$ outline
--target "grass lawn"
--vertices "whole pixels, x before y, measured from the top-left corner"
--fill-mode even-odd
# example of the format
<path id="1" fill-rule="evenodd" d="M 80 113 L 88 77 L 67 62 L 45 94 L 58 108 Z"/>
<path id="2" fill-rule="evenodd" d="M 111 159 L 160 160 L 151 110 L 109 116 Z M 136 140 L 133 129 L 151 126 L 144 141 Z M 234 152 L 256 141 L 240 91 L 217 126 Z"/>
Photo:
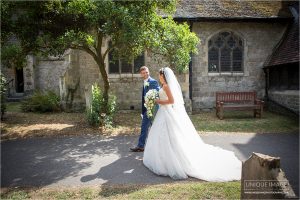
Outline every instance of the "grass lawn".
<path id="1" fill-rule="evenodd" d="M 85 187 L 63 188 L 45 188 L 1 189 L 1 199 L 240 199 L 240 181 L 235 181 L 233 182 L 216 183 L 208 182 L 186 182 L 169 184 L 153 185 L 107 185 L 96 187 Z"/>
<path id="2" fill-rule="evenodd" d="M 139 112 L 134 111 L 122 112 L 117 112 L 115 119 L 115 127 L 107 130 L 102 130 L 88 126 L 84 113 L 68 113 L 64 112 L 52 113 L 25 113 L 21 112 L 19 103 L 11 102 L 13 103 L 8 103 L 4 121 L 1 122 L 1 140 L 18 138 L 22 138 L 38 136 L 83 135 L 92 134 L 115 135 L 139 135 L 141 119 Z M 220 120 L 216 117 L 214 112 L 204 112 L 200 114 L 191 115 L 191 119 L 196 127 L 197 131 L 201 134 L 212 132 L 216 132 L 223 133 L 227 132 L 246 133 L 284 133 L 299 132 L 299 126 L 298 119 L 294 119 L 289 117 L 268 112 L 264 112 L 262 119 L 252 117 L 252 112 L 232 111 L 234 112 L 226 112 L 224 116 L 224 120 Z"/>
<path id="3" fill-rule="evenodd" d="M 249 111 L 232 111 L 230 112 L 224 112 L 224 119 L 220 120 L 216 117 L 215 112 L 203 113 L 196 115 L 192 115 L 191 119 L 197 130 L 201 132 L 239 132 L 250 133 L 248 132 L 257 133 L 274 133 L 299 132 L 299 123 L 298 119 L 293 118 L 277 114 L 270 112 L 264 112 L 262 118 L 253 118 L 253 112 Z"/>
<path id="4" fill-rule="evenodd" d="M 96 186 L 74 187 L 44 188 L 1 188 L 1 199 L 240 199 L 240 181 L 219 183 L 196 181 L 177 181 L 179 182 L 169 184 L 149 185 L 108 185 Z M 19 103 L 8 103 L 7 111 L 4 121 L 1 122 L 1 140 L 40 136 L 56 136 L 97 134 L 116 135 L 139 135 L 141 119 L 139 112 L 118 112 L 115 119 L 115 127 L 108 130 L 102 130 L 91 127 L 87 124 L 84 113 L 67 113 L 63 112 L 53 113 L 24 113 L 20 111 Z M 199 134 L 204 134 L 210 132 L 216 132 L 222 134 L 226 132 L 247 133 L 282 133 L 299 132 L 299 127 L 298 120 L 269 112 L 265 112 L 262 118 L 253 118 L 251 112 L 226 112 L 224 116 L 224 120 L 220 120 L 216 117 L 214 112 L 203 113 L 190 116 Z"/>

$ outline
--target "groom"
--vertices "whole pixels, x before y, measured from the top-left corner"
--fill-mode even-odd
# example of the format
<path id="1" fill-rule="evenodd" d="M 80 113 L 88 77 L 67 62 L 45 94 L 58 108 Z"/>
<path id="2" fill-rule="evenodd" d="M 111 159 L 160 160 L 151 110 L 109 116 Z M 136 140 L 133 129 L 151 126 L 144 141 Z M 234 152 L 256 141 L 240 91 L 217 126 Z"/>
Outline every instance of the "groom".
<path id="1" fill-rule="evenodd" d="M 147 92 L 151 89 L 156 89 L 157 91 L 159 90 L 159 86 L 158 81 L 150 77 L 150 75 L 148 67 L 144 66 L 143 65 L 140 69 L 140 72 L 141 76 L 144 80 L 143 90 L 142 95 L 142 120 L 141 131 L 139 139 L 138 144 L 136 147 L 132 148 L 130 148 L 131 151 L 136 152 L 143 152 L 144 150 L 145 143 L 148 133 L 149 127 L 151 122 L 149 118 L 147 116 L 147 110 L 145 106 L 144 107 L 145 99 L 146 98 L 144 98 Z"/>

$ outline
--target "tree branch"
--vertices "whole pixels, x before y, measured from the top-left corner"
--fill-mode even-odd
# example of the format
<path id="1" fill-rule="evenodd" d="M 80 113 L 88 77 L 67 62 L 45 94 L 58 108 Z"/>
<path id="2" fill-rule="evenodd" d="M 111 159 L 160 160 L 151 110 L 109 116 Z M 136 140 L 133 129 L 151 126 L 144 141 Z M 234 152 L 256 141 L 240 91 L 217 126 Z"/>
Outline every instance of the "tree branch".
<path id="1" fill-rule="evenodd" d="M 103 56 L 103 59 L 105 59 L 108 53 L 112 51 L 116 45 L 111 45 L 113 46 L 106 48 L 108 49 L 104 52 Z"/>
<path id="2" fill-rule="evenodd" d="M 96 60 L 98 59 L 97 55 L 87 46 L 81 45 L 70 45 L 70 48 L 73 49 L 77 49 L 85 51 L 89 54 Z"/>

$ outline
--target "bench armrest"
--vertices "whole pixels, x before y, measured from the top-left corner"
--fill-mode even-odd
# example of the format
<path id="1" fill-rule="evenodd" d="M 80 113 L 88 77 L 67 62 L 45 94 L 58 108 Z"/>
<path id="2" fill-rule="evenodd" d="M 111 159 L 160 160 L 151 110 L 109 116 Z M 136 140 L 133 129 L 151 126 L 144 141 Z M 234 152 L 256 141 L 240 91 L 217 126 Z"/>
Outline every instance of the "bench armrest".
<path id="1" fill-rule="evenodd" d="M 216 105 L 219 106 L 223 105 L 224 103 L 225 102 L 217 101 L 216 100 Z"/>
<path id="2" fill-rule="evenodd" d="M 264 101 L 257 99 L 255 101 L 256 106 L 257 105 L 264 105 Z"/>

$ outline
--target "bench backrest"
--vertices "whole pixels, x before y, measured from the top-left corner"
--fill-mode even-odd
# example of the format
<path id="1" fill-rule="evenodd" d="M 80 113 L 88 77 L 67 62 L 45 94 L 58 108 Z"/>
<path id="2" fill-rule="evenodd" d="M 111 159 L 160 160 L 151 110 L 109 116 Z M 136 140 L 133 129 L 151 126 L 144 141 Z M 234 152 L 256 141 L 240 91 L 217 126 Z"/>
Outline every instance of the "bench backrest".
<path id="1" fill-rule="evenodd" d="M 256 92 L 254 91 L 252 92 L 216 92 L 216 102 L 219 101 L 224 102 L 237 103 L 250 102 L 254 102 L 256 98 Z"/>

